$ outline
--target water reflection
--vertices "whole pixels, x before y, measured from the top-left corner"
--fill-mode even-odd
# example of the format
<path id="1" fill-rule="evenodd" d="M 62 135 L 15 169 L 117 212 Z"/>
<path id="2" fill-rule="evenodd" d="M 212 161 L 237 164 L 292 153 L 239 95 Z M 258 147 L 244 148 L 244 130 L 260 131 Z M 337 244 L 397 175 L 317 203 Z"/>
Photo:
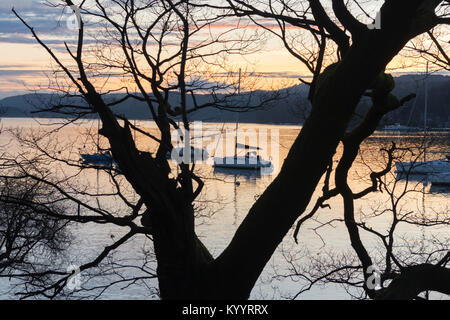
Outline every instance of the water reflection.
<path id="1" fill-rule="evenodd" d="M 255 170 L 239 169 L 229 168 L 231 169 L 224 168 L 214 167 L 214 171 L 213 171 L 215 176 L 221 176 L 219 177 L 230 176 L 234 177 L 237 179 L 244 179 L 248 181 L 254 180 L 262 177 L 262 175 L 261 170 Z"/>
<path id="2" fill-rule="evenodd" d="M 206 182 L 199 203 L 209 210 L 214 212 L 205 224 L 199 225 L 196 230 L 204 243 L 214 256 L 218 256 L 231 240 L 239 224 L 245 216 L 257 197 L 262 193 L 276 176 L 276 172 L 266 175 L 257 170 L 214 168 L 209 164 L 203 163 L 195 166 Z M 316 219 L 306 222 L 301 232 L 300 242 L 312 252 L 323 252 L 322 244 L 326 243 L 329 248 L 342 252 L 351 251 L 345 227 L 337 223 L 333 226 L 326 224 L 329 220 L 342 217 L 342 200 L 338 196 L 328 202 L 331 208 L 320 209 L 317 213 Z M 423 137 L 419 135 L 389 135 L 381 132 L 366 140 L 361 148 L 361 158 L 365 159 L 354 164 L 348 181 L 355 191 L 363 190 L 371 184 L 368 174 L 370 170 L 378 171 L 384 167 L 384 153 L 380 152 L 381 148 L 390 145 L 393 140 L 400 147 L 411 145 L 422 145 Z M 111 235 L 119 238 L 121 230 L 108 227 L 87 225 L 77 228 L 76 233 L 79 246 L 71 254 L 76 263 L 96 255 L 104 246 L 111 244 Z M 427 194 L 418 192 L 408 195 L 403 210 L 431 214 L 448 212 L 450 188 L 439 188 L 432 186 Z M 242 127 L 257 128 L 261 127 L 279 130 L 279 158 L 281 163 L 286 156 L 301 127 L 275 126 L 265 126 L 242 123 Z M 68 127 L 56 134 L 61 141 L 73 147 L 66 152 L 72 152 L 71 157 L 77 161 L 79 156 L 77 148 L 88 144 L 82 135 L 91 124 L 87 123 L 84 127 Z M 109 193 L 110 177 L 104 170 L 86 169 L 78 179 L 98 193 Z M 357 212 L 372 214 L 378 204 L 381 210 L 390 204 L 389 197 L 383 192 L 371 194 L 355 203 Z M 442 153 L 450 151 L 448 134 L 444 133 L 436 136 L 433 143 L 429 143 L 429 149 L 438 152 L 429 157 L 442 158 Z M 135 238 L 122 248 L 120 260 L 125 261 L 131 257 L 136 258 L 136 249 L 146 246 L 145 239 Z M 139 291 L 134 286 L 126 289 L 108 292 L 103 298 L 132 298 L 145 297 L 145 291 Z M 110 197 L 95 199 L 94 205 L 98 202 L 107 209 L 126 212 L 126 207 L 117 199 Z M 314 290 L 306 297 L 313 299 L 328 297 L 336 299 L 348 297 L 345 292 L 326 291 Z M 398 233 L 415 239 L 423 237 L 423 229 L 403 224 Z M 137 134 L 136 143 L 140 150 L 154 152 L 156 145 L 142 134 Z M 373 220 L 372 226 L 382 230 L 391 223 L 390 217 L 380 216 Z M 26 122 L 21 123 L 18 119 L 3 119 L 4 126 L 15 126 L 30 127 L 30 123 Z M 366 233 L 362 233 L 362 239 L 370 250 L 375 250 L 378 244 Z M 156 136 L 157 130 L 151 122 L 141 121 L 138 126 Z M 274 264 L 281 269 L 286 262 L 282 255 L 276 253 L 273 258 Z M 292 235 L 288 234 L 282 244 L 293 245 L 293 251 L 301 247 L 293 244 Z M 409 177 L 408 181 L 422 183 L 427 176 L 415 175 Z M 311 204 L 323 193 L 319 185 L 313 196 Z M 209 124 L 203 135 L 207 136 L 207 129 L 220 129 L 221 124 Z M 128 198 L 135 202 L 135 193 L 131 190 L 125 190 Z M 270 284 L 265 287 L 261 284 L 262 293 L 271 292 Z M 10 153 L 22 152 L 18 146 L 9 148 Z M 342 154 L 342 146 L 339 146 L 334 161 Z M 399 176 L 399 189 L 407 183 Z M 88 151 L 96 151 L 95 145 L 87 145 Z M 448 232 L 435 233 L 448 238 Z M 271 270 L 269 264 L 264 275 L 270 274 Z M 251 296 L 259 299 L 257 290 Z M 292 284 L 293 291 L 298 288 L 298 284 Z M 65 174 L 71 174 L 66 167 L 64 169 Z M 392 173 L 392 181 L 398 178 Z M 280 204 L 280 215 L 284 210 Z M 116 179 L 125 180 L 121 175 Z M 7 139 L 3 134 L 0 139 Z M 320 231 L 321 239 L 317 238 Z"/>
<path id="3" fill-rule="evenodd" d="M 214 167 L 213 176 L 223 179 L 232 178 L 233 180 L 233 200 L 232 198 L 233 206 L 233 226 L 237 226 L 239 221 L 238 192 L 243 189 L 247 189 L 251 185 L 256 185 L 258 179 L 261 179 L 262 175 L 260 170 L 237 169 L 233 168 L 226 168 Z M 254 187 L 249 188 L 254 190 Z"/>

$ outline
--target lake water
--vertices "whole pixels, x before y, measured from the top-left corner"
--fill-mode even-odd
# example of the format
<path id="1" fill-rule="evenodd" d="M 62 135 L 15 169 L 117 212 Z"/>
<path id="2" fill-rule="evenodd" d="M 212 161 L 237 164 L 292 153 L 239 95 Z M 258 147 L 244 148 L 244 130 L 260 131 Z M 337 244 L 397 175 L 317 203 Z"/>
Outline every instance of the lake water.
<path id="1" fill-rule="evenodd" d="M 239 124 L 239 142 L 263 147 L 262 153 L 265 159 L 270 156 L 275 165 L 272 172 L 263 174 L 241 171 L 214 170 L 211 164 L 212 157 L 205 163 L 196 165 L 197 174 L 204 179 L 205 186 L 196 204 L 198 211 L 197 233 L 214 256 L 218 256 L 228 244 L 237 228 L 256 199 L 272 181 L 301 127 L 292 126 L 249 124 Z M 306 283 L 303 279 L 278 276 L 288 274 L 294 268 L 299 270 L 335 260 L 350 259 L 354 256 L 345 227 L 342 221 L 343 213 L 342 199 L 336 197 L 327 202 L 331 208 L 319 209 L 314 218 L 307 221 L 301 228 L 298 245 L 293 240 L 293 229 L 286 235 L 285 239 L 266 267 L 251 295 L 252 299 L 283 299 L 293 297 Z M 93 298 L 102 292 L 101 299 L 157 299 L 157 285 L 155 279 L 144 279 L 153 273 L 155 266 L 151 256 L 146 255 L 151 249 L 151 241 L 144 237 L 135 237 L 119 248 L 113 257 L 115 264 L 103 267 L 108 276 L 101 278 L 92 277 L 87 271 L 81 274 L 82 285 L 93 290 L 78 293 Z M 55 132 L 57 120 L 39 119 L 4 118 L 2 122 L 3 128 L 0 140 L 6 154 L 12 157 L 19 155 L 30 158 L 35 155 L 26 144 L 18 145 L 7 129 L 17 128 L 29 141 L 32 133 L 35 141 L 53 157 L 76 163 L 82 153 L 96 152 L 97 120 L 89 120 L 76 124 L 70 124 Z M 49 167 L 55 177 L 67 177 L 67 185 L 77 191 L 81 190 L 97 193 L 97 197 L 79 196 L 91 204 L 120 215 L 127 212 L 126 206 L 118 197 L 106 195 L 112 188 L 111 178 L 106 173 L 93 169 L 82 170 L 65 164 L 53 162 Z M 360 156 L 351 171 L 350 185 L 355 192 L 361 191 L 369 185 L 368 176 L 369 168 L 377 171 L 383 168 L 384 154 L 380 149 L 389 147 L 392 141 L 402 147 L 422 144 L 423 138 L 420 134 L 406 134 L 377 132 L 363 144 Z M 104 247 L 111 244 L 127 231 L 114 226 L 90 224 L 72 226 L 74 242 L 62 261 L 62 266 L 78 266 L 88 262 L 97 256 Z M 401 212 L 413 212 L 418 217 L 430 217 L 437 214 L 448 215 L 450 204 L 450 190 L 442 189 L 436 190 L 417 182 L 419 192 L 408 194 L 401 204 Z M 199 140 L 198 144 L 207 149 L 211 156 L 233 155 L 235 124 L 208 123 L 190 137 Z M 399 249 L 406 243 L 423 243 L 432 236 L 442 242 L 448 242 L 449 226 L 426 228 L 401 223 L 396 230 Z M 382 211 L 390 206 L 388 194 L 377 192 L 355 202 L 356 218 Z M 329 284 L 315 287 L 299 296 L 299 299 L 347 299 L 351 298 L 341 285 Z M 433 133 L 429 136 L 427 159 L 440 159 L 450 150 L 448 133 Z M 368 219 L 368 225 L 380 232 L 386 232 L 392 219 L 388 213 Z M 379 256 L 380 241 L 366 232 L 361 232 L 362 240 L 373 256 Z M 141 134 L 135 136 L 139 149 L 154 152 L 156 145 L 149 138 Z M 18 299 L 11 291 L 12 282 L 0 278 L 1 299 Z M 123 193 L 130 202 L 135 203 L 138 199 L 121 176 L 116 177 L 123 187 Z M 136 126 L 157 136 L 156 128 L 153 122 L 137 121 Z M 308 208 L 308 213 L 322 192 L 319 185 Z M 119 281 L 103 292 L 101 288 L 95 289 L 109 281 Z M 395 182 L 395 175 L 392 171 L 386 178 L 389 183 Z M 134 283 L 127 281 L 128 277 L 143 277 Z M 397 183 L 398 190 L 405 186 L 405 182 L 401 181 Z M 100 145 L 106 148 L 107 142 L 101 138 Z M 336 162 L 342 150 L 340 146 L 335 157 Z M 143 263 L 145 256 L 150 257 Z M 230 139 L 224 139 L 228 133 Z"/>

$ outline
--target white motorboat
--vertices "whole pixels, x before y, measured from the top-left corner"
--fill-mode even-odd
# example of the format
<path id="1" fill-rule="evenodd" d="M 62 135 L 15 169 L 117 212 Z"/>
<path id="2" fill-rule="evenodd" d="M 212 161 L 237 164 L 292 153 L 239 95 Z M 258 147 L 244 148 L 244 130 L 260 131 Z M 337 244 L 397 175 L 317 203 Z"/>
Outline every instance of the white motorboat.
<path id="1" fill-rule="evenodd" d="M 250 169 L 252 170 L 265 169 L 270 173 L 273 169 L 271 161 L 265 160 L 259 155 L 254 151 L 249 151 L 243 156 L 238 155 L 238 149 L 253 150 L 260 150 L 259 146 L 251 146 L 246 144 L 238 143 L 238 132 L 239 116 L 239 112 L 237 112 L 237 116 L 235 133 L 235 149 L 234 156 L 222 157 L 214 157 L 214 162 L 213 166 L 216 168 L 231 169 Z M 238 93 L 240 96 L 240 86 L 241 70 L 239 70 L 239 82 Z"/>
<path id="2" fill-rule="evenodd" d="M 425 94 L 424 109 L 424 143 L 423 161 L 405 162 L 399 162 L 395 163 L 396 168 L 396 172 L 400 174 L 435 174 L 446 173 L 450 172 L 450 157 L 446 155 L 446 158 L 439 160 L 427 160 L 427 145 L 426 141 L 427 135 L 427 120 L 428 98 L 428 94 L 427 83 L 424 79 L 424 90 Z M 428 73 L 428 63 L 427 65 L 427 75 Z"/>
<path id="3" fill-rule="evenodd" d="M 386 131 L 407 131 L 405 132 L 415 131 L 419 130 L 419 128 L 402 125 L 398 124 L 400 123 L 396 123 L 392 125 L 388 125 L 384 126 L 383 130 Z"/>
<path id="4" fill-rule="evenodd" d="M 263 159 L 253 151 L 252 151 L 243 156 L 236 156 L 238 155 L 227 157 L 214 157 L 214 167 L 221 168 L 246 169 L 256 169 L 267 168 L 271 166 L 271 162 Z"/>
<path id="5" fill-rule="evenodd" d="M 447 158 L 440 160 L 423 161 L 411 162 L 398 162 L 395 164 L 397 173 L 421 174 L 444 173 L 450 172 L 450 162 Z"/>

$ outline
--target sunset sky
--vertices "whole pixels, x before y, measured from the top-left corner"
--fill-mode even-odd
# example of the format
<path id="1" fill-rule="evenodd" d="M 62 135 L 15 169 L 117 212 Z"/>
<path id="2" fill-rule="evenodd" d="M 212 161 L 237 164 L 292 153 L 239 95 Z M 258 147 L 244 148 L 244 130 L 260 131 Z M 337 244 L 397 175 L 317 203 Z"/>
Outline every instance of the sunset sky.
<path id="1" fill-rule="evenodd" d="M 44 72 L 51 73 L 52 65 L 49 56 L 35 41 L 31 36 L 29 32 L 13 14 L 11 10 L 13 4 L 15 8 L 38 33 L 46 43 L 51 45 L 55 48 L 62 48 L 63 42 L 75 39 L 76 31 L 68 29 L 67 24 L 68 12 L 64 13 L 61 8 L 50 8 L 41 4 L 42 0 L 23 0 L 7 1 L 1 0 L 0 5 L 0 98 L 28 92 L 40 86 L 45 88 L 48 82 Z M 281 81 L 284 86 L 298 84 L 298 77 L 308 76 L 307 69 L 286 51 L 277 39 L 271 38 L 260 51 L 244 58 L 233 57 L 231 61 L 240 67 L 255 71 L 271 81 Z M 398 59 L 394 64 L 408 63 L 408 61 Z M 406 72 L 419 71 L 412 69 L 405 69 Z M 381 1 L 374 1 L 378 7 Z"/>

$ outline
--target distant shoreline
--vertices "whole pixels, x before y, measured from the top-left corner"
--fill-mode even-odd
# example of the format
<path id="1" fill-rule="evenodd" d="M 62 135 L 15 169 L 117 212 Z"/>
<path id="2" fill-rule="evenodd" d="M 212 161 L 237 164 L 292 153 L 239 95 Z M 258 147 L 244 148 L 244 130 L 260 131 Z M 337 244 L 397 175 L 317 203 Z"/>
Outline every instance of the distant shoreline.
<path id="1" fill-rule="evenodd" d="M 8 119 L 22 119 L 25 121 L 30 121 L 35 120 L 36 123 L 48 121 L 66 120 L 75 119 L 73 118 L 51 117 L 47 117 L 5 116 L 0 116 L 0 121 L 3 119 L 7 120 Z M 243 125 L 260 125 L 275 126 L 294 127 L 300 129 L 303 125 L 303 123 L 290 123 L 248 122 L 238 122 Z M 410 134 L 414 135 L 423 133 L 423 130 L 408 131 L 400 130 L 387 130 L 380 128 L 375 131 L 375 133 L 380 134 L 394 135 L 399 134 Z M 429 128 L 427 133 L 450 133 L 450 128 Z M 203 123 L 208 124 L 235 124 L 235 122 L 229 121 L 222 122 L 220 121 L 202 121 Z M 89 121 L 96 120 L 99 118 L 93 117 L 85 118 L 77 120 L 79 125 L 83 121 Z M 127 120 L 134 121 L 145 121 L 154 123 L 154 119 L 133 119 L 131 118 Z M 191 123 L 193 123 L 200 120 L 192 120 Z"/>
<path id="2" fill-rule="evenodd" d="M 288 91 L 283 89 L 280 98 L 262 107 L 251 108 L 241 113 L 233 112 L 232 107 L 234 103 L 232 98 L 228 102 L 229 109 L 216 108 L 212 107 L 195 110 L 192 100 L 188 99 L 186 109 L 196 111 L 188 114 L 190 122 L 201 121 L 207 123 L 234 123 L 263 125 L 302 126 L 311 108 L 308 98 L 308 89 L 306 85 L 301 84 L 290 87 Z M 414 92 L 417 97 L 400 108 L 396 109 L 384 117 L 383 123 L 379 125 L 379 130 L 386 126 L 390 126 L 398 124 L 404 127 L 422 127 L 424 122 L 424 81 L 420 75 L 404 75 L 396 78 L 396 85 L 393 93 L 399 97 L 405 96 Z M 68 114 L 78 110 L 66 109 L 67 114 L 60 114 L 52 112 L 50 106 L 62 102 L 57 94 L 41 93 L 29 94 L 9 97 L 0 100 L 0 117 L 12 119 L 17 118 L 45 118 L 54 119 L 63 118 L 72 119 L 77 116 Z M 450 85 L 450 77 L 441 75 L 432 75 L 427 79 L 429 95 L 427 113 L 428 125 L 444 131 L 450 127 L 450 93 L 448 89 Z M 127 100 L 114 106 L 113 112 L 118 115 L 124 115 L 129 121 L 153 121 L 147 104 L 137 100 Z M 362 99 L 355 110 L 355 114 L 360 115 L 366 114 L 370 108 L 371 103 L 367 97 Z M 63 98 L 64 105 L 85 105 L 85 101 L 79 97 Z M 173 107 L 178 104 L 180 99 L 180 92 L 173 92 L 169 101 Z M 201 105 L 211 103 L 209 95 L 198 95 L 197 103 Z M 263 91 L 255 91 L 252 104 L 256 105 L 261 97 L 269 92 Z M 106 98 L 112 101 L 116 101 L 121 98 L 121 94 L 111 94 Z M 350 129 L 359 123 L 358 117 L 354 117 L 349 124 Z M 82 119 L 99 119 L 95 114 L 85 114 Z M 32 113 L 40 108 L 50 110 L 40 113 Z M 174 122 L 181 121 L 181 117 L 175 117 Z"/>
<path id="3" fill-rule="evenodd" d="M 33 120 L 31 119 L 40 120 L 67 120 L 74 119 L 74 117 L 36 117 L 30 116 L 8 115 L 0 115 L 0 119 L 26 119 Z M 261 124 L 268 125 L 296 126 L 301 127 L 304 123 L 293 123 L 295 122 L 290 123 L 262 122 L 257 122 L 239 121 L 240 124 L 252 124 L 257 125 Z M 224 121 L 226 122 L 215 120 L 194 120 L 196 119 L 190 121 L 190 123 L 196 122 L 200 121 L 206 123 L 219 124 L 223 123 L 227 123 L 231 124 L 236 122 L 228 121 Z M 149 121 L 154 122 L 154 120 L 152 119 L 132 118 L 128 118 L 129 121 L 135 121 L 133 120 L 142 121 Z M 87 117 L 77 120 L 80 121 L 87 121 L 100 119 L 97 117 Z"/>

